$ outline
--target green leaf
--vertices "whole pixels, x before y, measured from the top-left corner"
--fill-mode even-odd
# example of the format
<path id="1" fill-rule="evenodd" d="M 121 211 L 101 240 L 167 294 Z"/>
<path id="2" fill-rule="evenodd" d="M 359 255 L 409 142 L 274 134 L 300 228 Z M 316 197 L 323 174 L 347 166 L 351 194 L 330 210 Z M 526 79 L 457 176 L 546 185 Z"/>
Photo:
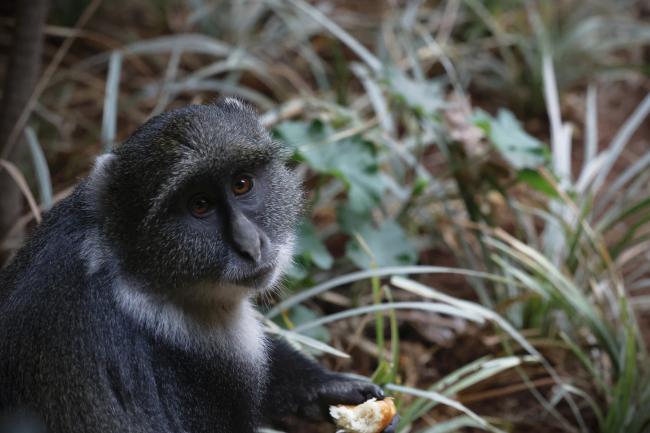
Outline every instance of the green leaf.
<path id="1" fill-rule="evenodd" d="M 303 259 L 309 263 L 312 263 L 321 269 L 330 269 L 333 263 L 333 258 L 320 238 L 319 238 L 315 228 L 307 219 L 303 219 L 298 228 L 298 241 L 295 255 Z"/>
<path id="2" fill-rule="evenodd" d="M 274 129 L 275 137 L 285 142 L 302 159 L 315 171 L 338 178 L 344 183 L 347 189 L 349 202 L 357 212 L 364 212 L 375 206 L 379 202 L 384 189 L 384 184 L 379 174 L 377 157 L 372 143 L 364 140 L 359 136 L 348 138 L 340 141 L 328 142 L 328 138 L 335 132 L 331 126 L 317 120 L 310 123 L 305 122 L 287 121 L 280 124 Z"/>
<path id="3" fill-rule="evenodd" d="M 371 214 L 369 210 L 358 212 L 351 207 L 349 203 L 344 203 L 337 208 L 337 221 L 342 231 L 351 235 L 361 227 L 371 221 Z"/>
<path id="4" fill-rule="evenodd" d="M 357 233 L 370 251 L 368 251 L 361 245 L 356 237 L 350 240 L 346 246 L 346 254 L 358 267 L 368 269 L 374 267 L 380 267 L 404 265 L 416 263 L 417 257 L 417 253 L 407 238 L 403 230 L 396 222 L 391 220 L 383 223 L 379 228 L 374 228 L 369 222 L 358 228 Z"/>
<path id="5" fill-rule="evenodd" d="M 295 151 L 301 146 L 316 142 L 324 141 L 327 137 L 333 133 L 332 128 L 317 119 L 311 122 L 293 121 L 286 121 L 279 124 L 273 129 L 273 134 L 275 138 L 280 140 L 287 144 L 287 146 Z"/>
<path id="6" fill-rule="evenodd" d="M 488 136 L 491 142 L 499 151 L 504 158 L 516 169 L 532 168 L 536 168 L 542 165 L 547 161 L 548 155 L 548 150 L 544 143 L 532 136 L 526 132 L 513 114 L 509 111 L 504 109 L 500 109 L 495 119 L 484 111 L 479 109 L 474 114 L 474 124 L 484 130 Z"/>
<path id="7" fill-rule="evenodd" d="M 317 145 L 300 146 L 299 151 L 306 162 L 316 171 L 334 176 L 343 181 L 347 188 L 349 205 L 356 212 L 364 212 L 374 207 L 380 201 L 384 188 L 384 184 L 379 174 L 378 163 L 372 144 L 358 136 L 335 142 L 325 143 Z"/>
<path id="8" fill-rule="evenodd" d="M 484 110 L 480 109 L 475 109 L 472 118 L 472 123 L 476 126 L 480 128 L 489 137 L 491 130 L 491 124 L 494 120 L 492 116 Z"/>
<path id="9" fill-rule="evenodd" d="M 418 197 L 424 193 L 426 189 L 429 185 L 429 180 L 423 177 L 418 177 L 415 181 L 413 185 L 412 192 L 413 197 Z"/>
<path id="10" fill-rule="evenodd" d="M 420 82 L 411 79 L 399 71 L 395 70 L 390 70 L 387 79 L 389 90 L 409 107 L 421 114 L 431 116 L 437 114 L 440 109 L 444 106 L 444 97 L 440 83 L 434 81 Z"/>
<path id="11" fill-rule="evenodd" d="M 536 170 L 528 169 L 523 169 L 518 172 L 517 175 L 518 180 L 524 182 L 530 186 L 534 189 L 544 194 L 549 197 L 554 198 L 559 198 L 558 194 L 554 187 Z"/>
<path id="12" fill-rule="evenodd" d="M 299 258 L 295 259 L 284 274 L 287 279 L 292 280 L 299 282 L 303 280 L 309 276 L 308 266 Z"/>

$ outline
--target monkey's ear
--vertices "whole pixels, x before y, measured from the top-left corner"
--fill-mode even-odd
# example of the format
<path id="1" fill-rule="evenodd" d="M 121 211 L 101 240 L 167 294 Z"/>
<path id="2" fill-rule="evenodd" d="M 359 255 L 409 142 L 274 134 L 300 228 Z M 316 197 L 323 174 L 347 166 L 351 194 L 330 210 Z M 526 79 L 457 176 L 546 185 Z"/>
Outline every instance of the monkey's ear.
<path id="1" fill-rule="evenodd" d="M 213 103 L 214 105 L 248 112 L 254 115 L 257 115 L 257 111 L 253 105 L 246 101 L 242 99 L 237 97 L 228 96 L 226 97 L 221 97 L 217 99 Z"/>
<path id="2" fill-rule="evenodd" d="M 112 166 L 117 157 L 114 153 L 110 152 L 101 155 L 96 158 L 93 169 L 88 177 L 88 186 L 95 196 L 99 197 L 102 195 L 111 176 Z"/>

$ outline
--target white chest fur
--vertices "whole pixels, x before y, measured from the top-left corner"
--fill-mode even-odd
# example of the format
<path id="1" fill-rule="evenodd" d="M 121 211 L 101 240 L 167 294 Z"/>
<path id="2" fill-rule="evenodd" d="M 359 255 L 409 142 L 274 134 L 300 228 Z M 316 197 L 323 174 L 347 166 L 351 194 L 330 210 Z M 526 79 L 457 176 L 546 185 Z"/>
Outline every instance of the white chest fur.
<path id="1" fill-rule="evenodd" d="M 144 330 L 151 333 L 168 344 L 189 351 L 218 352 L 261 367 L 265 364 L 266 352 L 264 333 L 257 313 L 246 296 L 225 307 L 221 304 L 206 305 L 206 310 L 211 312 L 207 317 L 204 313 L 201 318 L 196 317 L 190 309 L 181 306 L 164 296 L 141 291 L 119 277 L 114 284 L 115 297 L 119 307 Z"/>

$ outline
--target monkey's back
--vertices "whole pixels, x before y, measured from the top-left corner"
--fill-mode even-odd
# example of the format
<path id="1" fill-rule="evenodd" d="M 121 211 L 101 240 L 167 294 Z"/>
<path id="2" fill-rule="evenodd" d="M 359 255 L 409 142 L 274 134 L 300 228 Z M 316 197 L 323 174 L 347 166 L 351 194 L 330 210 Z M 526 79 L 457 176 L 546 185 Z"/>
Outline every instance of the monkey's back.
<path id="1" fill-rule="evenodd" d="M 118 309 L 112 294 L 112 276 L 110 270 L 101 270 L 89 275 L 83 257 L 82 245 L 93 223 L 79 190 L 51 210 L 10 266 L 0 273 L 0 414 L 25 408 L 45 423 L 48 433 L 101 433 L 124 432 L 153 433 L 176 432 L 252 432 L 258 415 L 260 393 L 248 379 L 251 373 L 243 371 L 226 356 L 196 354 L 174 349 L 142 332 Z"/>

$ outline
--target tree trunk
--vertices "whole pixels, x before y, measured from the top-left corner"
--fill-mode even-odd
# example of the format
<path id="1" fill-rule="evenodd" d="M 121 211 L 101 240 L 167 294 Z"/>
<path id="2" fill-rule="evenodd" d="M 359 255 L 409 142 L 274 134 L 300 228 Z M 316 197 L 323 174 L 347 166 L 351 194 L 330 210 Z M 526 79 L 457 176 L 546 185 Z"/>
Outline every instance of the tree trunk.
<path id="1" fill-rule="evenodd" d="M 20 154 L 25 154 L 18 149 L 23 141 L 21 132 L 18 140 L 14 143 L 9 143 L 8 139 L 32 93 L 39 76 L 43 43 L 43 30 L 46 18 L 48 6 L 48 0 L 15 0 L 15 25 L 9 54 L 9 58 L 0 108 L 0 155 L 8 155 L 8 159 L 14 159 Z M 5 170 L 0 169 L 0 243 L 23 212 L 23 199 L 17 187 Z M 0 268 L 4 260 L 6 252 L 0 251 Z"/>

